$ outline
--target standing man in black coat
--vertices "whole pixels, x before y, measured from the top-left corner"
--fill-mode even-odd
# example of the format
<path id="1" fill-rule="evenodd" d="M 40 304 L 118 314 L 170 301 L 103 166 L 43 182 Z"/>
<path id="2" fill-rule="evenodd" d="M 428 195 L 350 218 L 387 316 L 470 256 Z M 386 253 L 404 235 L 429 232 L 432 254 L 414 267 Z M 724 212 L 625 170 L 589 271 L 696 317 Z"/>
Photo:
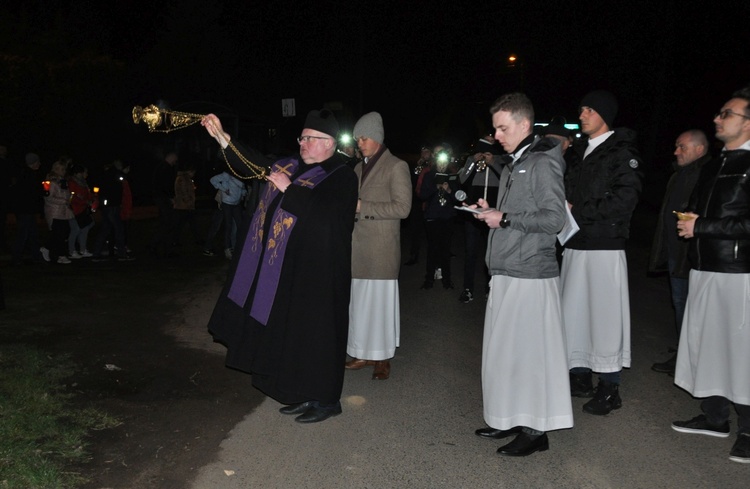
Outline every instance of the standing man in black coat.
<path id="1" fill-rule="evenodd" d="M 37 219 L 43 208 L 44 202 L 44 188 L 42 183 L 44 178 L 40 169 L 41 165 L 39 156 L 33 152 L 25 155 L 25 165 L 15 184 L 12 186 L 11 207 L 16 217 L 17 227 L 17 234 L 12 251 L 12 260 L 14 264 L 21 264 L 24 250 L 28 249 L 33 260 L 38 263 L 43 263 L 43 258 L 40 249 L 40 240 Z"/>
<path id="2" fill-rule="evenodd" d="M 409 266 L 414 265 L 418 262 L 421 245 L 422 237 L 424 233 L 423 201 L 419 197 L 419 188 L 420 178 L 431 169 L 433 157 L 432 150 L 426 146 L 422 146 L 420 153 L 420 157 L 411 171 L 412 187 L 412 203 L 410 213 L 408 218 L 409 224 L 409 234 L 410 238 L 409 259 L 403 264 Z"/>
<path id="3" fill-rule="evenodd" d="M 622 128 L 612 129 L 618 106 L 615 97 L 607 91 L 597 90 L 585 95 L 579 107 L 582 132 L 588 137 L 575 146 L 565 176 L 566 199 L 580 230 L 566 243 L 561 270 L 562 308 L 566 333 L 572 395 L 576 397 L 595 397 L 583 405 L 584 413 L 604 415 L 622 406 L 619 390 L 622 367 L 630 367 L 631 359 L 630 336 L 630 310 L 625 247 L 632 215 L 638 202 L 642 184 L 640 172 L 641 160 L 635 145 L 635 132 Z M 597 390 L 593 390 L 592 371 L 600 373 Z"/>
<path id="4" fill-rule="evenodd" d="M 98 198 L 101 217 L 101 227 L 93 251 L 92 261 L 104 261 L 103 254 L 106 240 L 113 239 L 115 244 L 112 249 L 117 255 L 117 261 L 132 261 L 132 257 L 128 256 L 125 244 L 125 236 L 124 227 L 121 217 L 121 210 L 123 195 L 123 185 L 124 175 L 121 170 L 123 164 L 118 159 L 106 167 L 99 183 L 100 189 Z"/>
<path id="5" fill-rule="evenodd" d="M 672 211 L 685 211 L 703 165 L 710 160 L 706 135 L 701 130 L 693 129 L 680 134 L 675 143 L 675 172 L 668 181 L 654 236 L 649 263 L 649 272 L 668 272 L 669 276 L 672 302 L 675 313 L 676 338 L 679 339 L 688 291 L 689 264 L 687 260 L 688 242 L 676 235 L 676 217 Z M 674 374 L 677 353 L 664 362 L 654 363 L 651 368 L 657 372 Z"/>
<path id="6" fill-rule="evenodd" d="M 500 155 L 504 152 L 500 146 L 496 144 L 492 134 L 487 134 L 478 140 L 473 149 L 473 154 L 467 157 L 464 165 L 458 173 L 460 183 L 467 196 L 465 201 L 467 205 L 475 203 L 481 198 L 489 203 L 489 207 L 495 207 L 497 202 L 499 179 L 499 165 L 494 165 L 494 158 Z M 458 298 L 461 303 L 468 303 L 474 299 L 474 287 L 477 257 L 481 257 L 486 247 L 489 228 L 470 214 L 466 213 L 459 215 L 464 224 L 464 264 L 463 289 Z M 489 294 L 489 272 L 483 264 L 482 280 L 484 293 Z"/>

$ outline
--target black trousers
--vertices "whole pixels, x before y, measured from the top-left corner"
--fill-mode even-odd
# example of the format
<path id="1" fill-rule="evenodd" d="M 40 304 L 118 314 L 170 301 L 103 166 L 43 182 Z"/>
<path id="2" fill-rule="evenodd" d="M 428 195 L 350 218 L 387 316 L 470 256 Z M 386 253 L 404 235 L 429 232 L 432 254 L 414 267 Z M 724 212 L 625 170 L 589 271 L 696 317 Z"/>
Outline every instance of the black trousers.
<path id="1" fill-rule="evenodd" d="M 61 256 L 66 256 L 68 251 L 66 240 L 70 233 L 70 229 L 68 220 L 56 219 L 52 219 L 51 232 L 49 236 L 49 242 L 50 260 L 56 260 Z"/>
<path id="2" fill-rule="evenodd" d="M 730 415 L 730 405 L 732 402 L 727 398 L 719 396 L 711 396 L 702 401 L 701 405 L 701 409 L 706 416 L 708 422 L 714 425 L 720 425 L 727 421 Z M 738 433 L 750 433 L 750 406 L 734 403 L 738 416 Z"/>
<path id="3" fill-rule="evenodd" d="M 484 252 L 486 249 L 489 228 L 485 223 L 477 220 L 471 215 L 464 217 L 465 246 L 464 259 L 464 277 L 463 288 L 467 289 L 473 293 L 475 280 L 476 269 L 478 260 L 482 260 L 482 279 L 484 282 L 483 292 L 489 292 L 489 283 L 490 277 L 484 262 Z"/>
<path id="4" fill-rule="evenodd" d="M 449 219 L 433 219 L 425 221 L 427 236 L 427 259 L 425 280 L 430 282 L 434 281 L 434 273 L 436 268 L 440 268 L 442 273 L 442 279 L 444 283 L 450 282 L 451 278 L 451 267 L 450 260 L 451 256 L 452 226 L 452 221 Z"/>

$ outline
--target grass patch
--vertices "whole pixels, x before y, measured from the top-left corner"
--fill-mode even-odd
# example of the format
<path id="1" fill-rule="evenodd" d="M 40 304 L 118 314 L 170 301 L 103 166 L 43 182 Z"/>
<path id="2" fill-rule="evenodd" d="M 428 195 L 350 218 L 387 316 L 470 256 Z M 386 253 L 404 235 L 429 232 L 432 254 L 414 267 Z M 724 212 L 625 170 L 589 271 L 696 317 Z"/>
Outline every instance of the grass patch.
<path id="1" fill-rule="evenodd" d="M 8 346 L 0 346 L 0 489 L 65 489 L 74 487 L 84 481 L 80 474 L 69 471 L 69 467 L 88 460 L 85 438 L 89 430 L 105 429 L 120 424 L 117 420 L 92 408 L 81 409 L 73 405 L 70 401 L 74 394 L 68 390 L 63 381 L 73 375 L 75 366 L 67 356 L 52 357 L 30 346 L 17 344 Z"/>

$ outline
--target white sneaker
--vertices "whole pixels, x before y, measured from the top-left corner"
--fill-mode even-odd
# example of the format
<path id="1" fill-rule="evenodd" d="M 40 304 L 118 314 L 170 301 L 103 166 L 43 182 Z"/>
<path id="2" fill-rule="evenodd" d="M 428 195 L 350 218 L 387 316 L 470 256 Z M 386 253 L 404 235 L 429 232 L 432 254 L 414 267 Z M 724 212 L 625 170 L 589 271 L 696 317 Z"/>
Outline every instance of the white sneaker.
<path id="1" fill-rule="evenodd" d="M 43 247 L 41 247 L 40 250 L 41 253 L 44 260 L 44 261 L 49 262 L 50 262 L 49 251 L 47 248 Z"/>
<path id="2" fill-rule="evenodd" d="M 80 254 L 81 257 L 85 258 L 89 258 L 93 256 L 94 255 L 87 250 L 83 250 Z"/>
<path id="3" fill-rule="evenodd" d="M 69 256 L 70 259 L 81 259 L 82 257 L 83 256 L 76 251 L 73 252 L 69 254 Z"/>
<path id="4" fill-rule="evenodd" d="M 232 259 L 233 254 L 233 250 L 231 248 L 227 248 L 226 250 L 225 248 L 225 257 L 228 259 Z"/>
<path id="5" fill-rule="evenodd" d="M 72 263 L 71 260 L 64 256 L 61 256 L 57 259 L 57 263 L 60 264 L 68 264 Z"/>

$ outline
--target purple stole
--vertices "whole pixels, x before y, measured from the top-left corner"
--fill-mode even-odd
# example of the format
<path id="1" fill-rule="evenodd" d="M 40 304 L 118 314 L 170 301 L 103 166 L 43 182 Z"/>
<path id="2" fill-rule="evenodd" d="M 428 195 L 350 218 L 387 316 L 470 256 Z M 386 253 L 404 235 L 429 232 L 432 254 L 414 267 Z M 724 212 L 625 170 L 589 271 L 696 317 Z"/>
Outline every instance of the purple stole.
<path id="1" fill-rule="evenodd" d="M 297 216 L 283 210 L 281 206 L 282 198 L 273 214 L 270 235 L 264 244 L 264 226 L 269 206 L 279 192 L 275 185 L 268 184 L 255 212 L 238 262 L 236 271 L 227 297 L 241 307 L 244 307 L 257 272 L 260 267 L 253 303 L 249 315 L 265 326 L 267 324 L 278 286 L 288 240 L 297 221 Z M 324 180 L 330 174 L 318 165 L 303 173 L 294 180 L 291 184 L 312 188 Z M 296 158 L 289 158 L 275 162 L 272 170 L 283 172 L 291 177 L 297 170 L 301 162 Z"/>

